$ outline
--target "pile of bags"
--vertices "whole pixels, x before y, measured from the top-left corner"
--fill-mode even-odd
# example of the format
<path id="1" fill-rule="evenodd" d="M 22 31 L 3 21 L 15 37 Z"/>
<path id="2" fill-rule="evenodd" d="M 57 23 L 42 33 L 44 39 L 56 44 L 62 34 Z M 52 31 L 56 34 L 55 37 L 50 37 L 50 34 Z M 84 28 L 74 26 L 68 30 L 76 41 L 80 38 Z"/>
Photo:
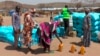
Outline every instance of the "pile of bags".
<path id="1" fill-rule="evenodd" d="M 12 44 L 14 43 L 14 35 L 13 34 L 15 33 L 13 32 L 13 27 L 12 26 L 0 26 L 0 40 Z M 34 41 L 32 43 L 34 45 L 38 43 L 39 38 L 38 35 L 36 33 L 37 32 L 37 29 L 35 28 L 32 30 L 32 40 Z M 21 31 L 23 29 L 23 26 L 21 26 Z M 19 37 L 21 37 L 20 35 Z M 20 38 L 19 38 L 20 39 Z M 19 41 L 20 41 L 20 40 Z"/>
<path id="2" fill-rule="evenodd" d="M 98 34 L 100 31 L 100 13 L 92 12 L 90 13 L 91 19 L 91 40 L 94 41 L 98 41 Z M 85 15 L 85 13 L 83 13 L 73 12 L 72 17 L 73 23 L 72 27 L 73 25 L 73 30 L 77 32 L 77 36 L 80 37 L 83 35 L 83 22 Z M 60 14 L 58 15 L 57 15 L 53 18 L 55 22 L 56 21 L 62 19 L 62 15 Z M 63 34 L 61 35 L 65 34 L 62 32 L 64 32 L 64 28 L 63 27 L 59 27 L 57 31 L 58 31 L 58 34 Z"/>
<path id="3" fill-rule="evenodd" d="M 91 40 L 96 41 L 98 41 L 98 33 L 100 30 L 100 13 L 91 12 L 90 14 L 91 18 Z M 85 14 L 86 13 L 81 13 L 75 12 L 71 15 L 73 15 L 73 25 L 75 29 L 77 32 L 77 36 L 80 37 L 83 35 L 83 22 Z"/>

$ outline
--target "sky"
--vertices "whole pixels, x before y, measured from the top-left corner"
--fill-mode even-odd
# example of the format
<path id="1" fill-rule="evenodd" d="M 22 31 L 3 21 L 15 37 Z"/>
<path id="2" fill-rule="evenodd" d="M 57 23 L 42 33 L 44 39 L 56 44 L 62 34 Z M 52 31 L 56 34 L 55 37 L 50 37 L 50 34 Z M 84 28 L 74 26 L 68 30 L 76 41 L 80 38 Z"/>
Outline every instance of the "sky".
<path id="1" fill-rule="evenodd" d="M 15 1 L 26 4 L 36 4 L 43 3 L 56 2 L 69 2 L 71 0 L 13 0 L 14 1 Z M 2 1 L 6 1 L 4 0 L 0 0 L 0 2 Z M 10 0 L 8 0 L 10 1 L 12 1 Z"/>
<path id="2" fill-rule="evenodd" d="M 32 4 L 32 5 L 41 3 L 45 3 L 58 2 L 71 2 L 71 0 L 14 0 L 12 1 L 16 1 L 24 4 Z M 0 2 L 2 1 L 6 1 L 4 0 L 0 0 Z M 99 1 L 100 3 L 100 0 L 96 0 Z M 10 0 L 8 0 L 10 1 L 12 0 Z M 83 1 L 84 0 L 82 0 L 82 1 Z"/>

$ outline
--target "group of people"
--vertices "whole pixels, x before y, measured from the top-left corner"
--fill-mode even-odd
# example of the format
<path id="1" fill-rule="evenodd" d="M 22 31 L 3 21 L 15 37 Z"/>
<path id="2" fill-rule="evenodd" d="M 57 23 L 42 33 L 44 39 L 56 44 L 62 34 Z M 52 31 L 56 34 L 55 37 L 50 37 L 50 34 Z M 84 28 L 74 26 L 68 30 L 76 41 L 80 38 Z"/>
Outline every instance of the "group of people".
<path id="1" fill-rule="evenodd" d="M 31 45 L 30 45 L 32 42 L 32 30 L 35 26 L 34 27 L 35 23 L 34 20 L 32 18 L 35 13 L 35 9 L 33 9 L 33 8 L 28 10 L 24 15 L 24 21 L 23 28 L 22 32 L 21 29 L 20 25 L 21 27 L 20 16 L 20 7 L 18 6 L 16 6 L 15 11 L 12 16 L 12 24 L 14 32 L 14 47 L 16 48 L 20 48 L 20 46 L 18 46 L 18 43 L 20 36 L 21 33 L 23 36 L 23 42 L 22 40 L 23 44 L 23 45 L 27 46 L 30 50 Z M 52 34 L 55 34 L 56 35 L 58 40 L 62 43 L 62 42 L 58 36 L 56 32 L 56 27 L 60 25 L 60 21 L 57 21 L 55 22 L 51 20 L 50 22 L 43 22 L 38 25 L 39 27 L 38 26 L 37 30 L 38 28 L 37 33 L 39 36 L 39 42 L 43 45 L 45 53 L 48 49 L 48 52 L 50 52 L 50 45 L 52 37 Z"/>
<path id="2" fill-rule="evenodd" d="M 24 22 L 23 26 L 24 26 L 22 31 L 20 29 L 22 28 L 20 27 L 21 25 L 20 19 L 21 21 L 20 16 L 20 8 L 21 7 L 17 6 L 15 7 L 15 11 L 12 16 L 12 24 L 14 32 L 14 47 L 16 48 L 20 48 L 18 45 L 19 37 L 22 32 L 23 35 L 23 45 L 27 46 L 30 50 L 31 46 L 30 45 L 32 42 L 32 30 L 34 27 L 35 22 L 34 21 L 32 18 L 35 13 L 35 9 L 33 8 L 28 10 L 24 15 Z M 37 33 L 39 36 L 39 41 L 40 43 L 38 44 L 42 44 L 44 51 L 45 53 L 46 51 L 50 52 L 50 44 L 52 40 L 52 35 L 55 35 L 60 42 L 61 44 L 62 42 L 57 33 L 56 28 L 60 25 L 61 21 L 60 20 L 56 21 L 53 21 L 53 19 L 54 18 L 50 17 L 50 22 L 43 22 L 39 23 L 39 28 L 38 26 L 37 30 L 38 28 Z M 90 44 L 90 25 L 91 25 L 90 21 L 89 10 L 87 10 L 85 11 L 86 15 L 85 18 L 83 24 L 84 22 L 84 27 L 83 25 L 84 30 L 83 45 L 85 46 L 89 46 Z M 64 29 L 65 33 L 63 38 L 66 38 L 68 36 L 69 30 L 69 20 L 71 16 L 72 12 L 69 10 L 67 5 L 64 5 L 66 6 L 62 9 L 61 13 L 63 16 Z"/>
<path id="3" fill-rule="evenodd" d="M 19 45 L 18 44 L 19 38 L 21 33 L 23 33 L 23 38 L 24 36 L 23 40 L 24 38 L 23 43 L 24 45 L 28 46 L 29 49 L 29 44 L 31 41 L 32 30 L 34 25 L 34 23 L 32 19 L 32 13 L 34 13 L 33 10 L 34 9 L 32 9 L 25 13 L 24 18 L 24 26 L 22 32 L 21 29 L 21 24 L 20 19 L 21 21 L 20 16 L 20 7 L 18 6 L 16 6 L 15 11 L 12 16 L 12 24 L 14 32 L 14 47 L 17 48 L 21 48 L 17 46 Z"/>

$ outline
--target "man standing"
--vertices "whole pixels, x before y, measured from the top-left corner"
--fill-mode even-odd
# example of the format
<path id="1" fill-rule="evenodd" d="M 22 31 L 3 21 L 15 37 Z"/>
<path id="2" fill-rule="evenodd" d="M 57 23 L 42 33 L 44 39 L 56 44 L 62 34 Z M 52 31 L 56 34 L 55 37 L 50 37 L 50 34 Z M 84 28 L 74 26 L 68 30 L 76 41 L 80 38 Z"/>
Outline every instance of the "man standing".
<path id="1" fill-rule="evenodd" d="M 67 5 L 64 5 L 66 6 L 62 9 L 62 13 L 61 13 L 63 16 L 64 27 L 65 31 L 64 29 L 65 32 L 64 36 L 69 36 L 68 35 L 69 31 L 69 20 L 71 16 L 70 13 L 71 15 L 71 11 L 69 10 Z M 64 37 L 64 38 L 65 38 L 66 37 Z"/>
<path id="2" fill-rule="evenodd" d="M 12 24 L 14 32 L 14 47 L 16 48 L 20 48 L 18 46 L 18 42 L 20 31 L 20 8 L 21 7 L 17 6 L 15 7 L 15 11 L 12 16 Z"/>
<path id="3" fill-rule="evenodd" d="M 85 47 L 89 47 L 90 45 L 91 32 L 90 29 L 91 31 L 91 19 L 89 13 L 89 9 L 86 9 L 85 12 L 86 15 L 84 19 L 84 21 L 83 25 L 84 23 L 83 27 L 84 31 L 83 32 L 83 44 Z"/>

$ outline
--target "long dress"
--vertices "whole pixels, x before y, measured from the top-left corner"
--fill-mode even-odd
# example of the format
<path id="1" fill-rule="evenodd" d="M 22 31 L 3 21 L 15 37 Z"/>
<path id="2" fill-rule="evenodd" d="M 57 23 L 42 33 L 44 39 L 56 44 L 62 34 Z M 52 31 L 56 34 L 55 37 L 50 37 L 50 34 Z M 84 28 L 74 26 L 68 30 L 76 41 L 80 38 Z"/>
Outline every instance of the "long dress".
<path id="1" fill-rule="evenodd" d="M 91 32 L 90 29 L 91 31 L 91 26 L 90 26 L 91 24 L 91 20 L 90 15 L 86 15 L 84 19 L 84 22 L 83 31 L 84 29 L 83 34 L 83 44 L 85 47 L 89 47 L 90 45 Z"/>
<path id="2" fill-rule="evenodd" d="M 41 35 L 41 39 L 46 43 L 44 44 L 50 45 L 51 40 L 50 37 L 50 26 L 48 22 L 44 22 L 40 24 Z"/>
<path id="3" fill-rule="evenodd" d="M 25 18 L 24 19 L 24 26 L 23 30 L 24 40 L 24 45 L 28 46 L 28 44 L 29 46 L 32 40 L 31 38 L 33 26 L 34 24 L 30 15 L 27 14 Z"/>
<path id="4" fill-rule="evenodd" d="M 40 23 L 40 33 L 41 31 L 40 35 L 42 35 L 40 37 L 42 44 L 44 48 L 44 52 L 47 48 L 49 52 L 50 50 L 50 44 L 52 40 L 52 34 L 55 34 L 56 32 L 56 28 L 59 23 L 57 22 L 44 22 Z"/>

